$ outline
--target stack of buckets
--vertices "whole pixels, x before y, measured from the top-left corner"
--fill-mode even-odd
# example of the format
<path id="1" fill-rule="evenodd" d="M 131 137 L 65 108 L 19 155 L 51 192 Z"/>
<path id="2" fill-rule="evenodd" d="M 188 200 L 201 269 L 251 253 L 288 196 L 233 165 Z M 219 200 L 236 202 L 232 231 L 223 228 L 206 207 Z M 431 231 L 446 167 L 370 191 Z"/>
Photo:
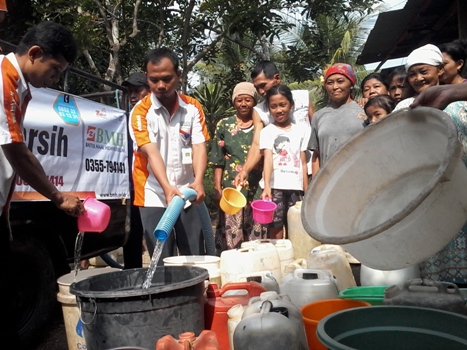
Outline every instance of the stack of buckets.
<path id="1" fill-rule="evenodd" d="M 107 267 L 105 268 L 94 268 L 86 270 L 80 270 L 76 276 L 74 271 L 60 277 L 57 281 L 59 289 L 57 296 L 57 300 L 61 303 L 66 335 L 67 338 L 68 350 L 81 350 L 86 349 L 85 339 L 83 333 L 83 324 L 80 317 L 80 311 L 77 305 L 76 296 L 70 293 L 69 287 L 74 282 L 80 281 L 88 277 L 121 270 L 114 268 Z"/>

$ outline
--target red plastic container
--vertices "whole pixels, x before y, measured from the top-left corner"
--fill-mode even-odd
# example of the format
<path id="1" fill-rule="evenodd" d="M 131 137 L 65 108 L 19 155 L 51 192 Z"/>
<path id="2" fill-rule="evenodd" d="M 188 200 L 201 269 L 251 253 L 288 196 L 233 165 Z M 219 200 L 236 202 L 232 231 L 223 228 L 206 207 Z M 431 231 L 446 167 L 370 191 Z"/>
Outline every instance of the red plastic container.
<path id="1" fill-rule="evenodd" d="M 227 283 L 220 290 L 216 284 L 209 284 L 207 291 L 207 301 L 205 305 L 205 328 L 215 332 L 219 343 L 220 349 L 225 350 L 230 350 L 228 327 L 228 318 L 227 311 L 236 304 L 247 305 L 251 297 L 258 296 L 267 290 L 259 283 L 254 281 L 249 282 Z M 247 293 L 234 295 L 223 295 L 230 291 L 235 291 L 238 290 L 243 290 Z"/>

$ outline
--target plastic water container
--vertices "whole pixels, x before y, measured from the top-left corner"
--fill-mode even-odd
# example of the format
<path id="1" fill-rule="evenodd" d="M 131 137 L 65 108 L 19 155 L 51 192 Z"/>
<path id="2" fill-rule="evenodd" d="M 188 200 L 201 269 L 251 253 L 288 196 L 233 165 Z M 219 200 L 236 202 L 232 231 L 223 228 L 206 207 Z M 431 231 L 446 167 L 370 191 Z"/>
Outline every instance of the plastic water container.
<path id="1" fill-rule="evenodd" d="M 297 201 L 295 205 L 289 208 L 287 215 L 288 225 L 287 229 L 288 239 L 291 241 L 293 249 L 295 259 L 301 259 L 299 258 L 307 259 L 312 249 L 322 244 L 316 240 L 309 235 L 305 230 L 302 223 L 301 214 L 302 201 Z"/>
<path id="2" fill-rule="evenodd" d="M 293 247 L 292 242 L 288 239 L 260 239 L 258 240 L 243 242 L 241 246 L 242 248 L 256 245 L 257 244 L 272 244 L 277 250 L 280 259 L 281 269 L 281 273 L 283 273 L 286 266 L 291 263 L 295 260 Z"/>
<path id="3" fill-rule="evenodd" d="M 243 248 L 226 250 L 221 253 L 220 260 L 221 280 L 223 286 L 227 283 L 238 282 L 243 278 L 254 275 L 251 273 L 262 271 L 270 271 L 276 280 L 278 281 L 282 278 L 280 258 L 277 250 L 272 243 L 265 243 L 263 244 L 256 244 Z"/>
<path id="4" fill-rule="evenodd" d="M 189 255 L 187 256 L 177 256 L 167 257 L 163 259 L 164 266 L 195 266 L 204 268 L 208 270 L 209 276 L 209 282 L 217 284 L 219 287 L 222 286 L 220 275 L 220 258 L 216 256 L 204 255 Z"/>
<path id="5" fill-rule="evenodd" d="M 338 298 L 338 292 L 335 280 L 330 270 L 298 269 L 296 269 L 293 275 L 290 275 L 285 278 L 280 286 L 280 293 L 283 294 L 289 295 L 291 302 L 299 308 L 311 302 L 326 299 Z"/>
<path id="6" fill-rule="evenodd" d="M 250 298 L 248 305 L 244 310 L 245 316 L 246 316 L 252 313 L 259 313 L 261 309 L 262 302 L 268 300 L 273 302 L 273 306 L 281 306 L 287 307 L 291 305 L 296 306 L 291 303 L 290 297 L 287 295 L 283 295 L 273 291 L 266 291 L 257 296 Z M 279 305 L 280 301 L 284 301 L 285 304 L 281 304 Z M 255 307 L 249 307 L 253 305 Z"/>
<path id="7" fill-rule="evenodd" d="M 418 278 L 407 281 L 402 285 L 394 285 L 387 288 L 384 292 L 383 305 L 394 305 L 409 306 L 424 307 L 447 311 L 464 315 L 466 314 L 465 304 L 464 299 L 456 284 L 447 282 L 441 282 Z"/>
<path id="8" fill-rule="evenodd" d="M 329 245 L 321 245 L 313 249 L 309 255 L 307 261 L 307 267 L 311 269 L 330 270 L 336 278 L 337 286 L 338 290 L 341 291 L 356 286 L 355 279 L 350 264 L 342 247 L 335 245 Z"/>
<path id="9" fill-rule="evenodd" d="M 300 258 L 293 261 L 293 262 L 289 264 L 285 267 L 282 279 L 280 282 L 281 283 L 283 282 L 284 278 L 291 274 L 293 276 L 294 271 L 297 269 L 307 269 L 307 263 L 306 259 Z"/>
<path id="10" fill-rule="evenodd" d="M 217 335 L 220 347 L 222 350 L 230 348 L 229 342 L 228 325 L 228 312 L 231 307 L 238 304 L 247 305 L 251 297 L 257 296 L 266 291 L 262 285 L 256 282 L 245 282 L 241 283 L 226 283 L 223 287 L 219 289 L 216 284 L 209 284 L 207 291 L 207 300 L 204 307 L 205 329 L 214 331 Z M 243 293 L 232 294 L 231 291 L 242 291 Z"/>
<path id="11" fill-rule="evenodd" d="M 228 317 L 228 328 L 229 340 L 230 350 L 234 350 L 233 337 L 233 336 L 235 329 L 240 322 L 241 321 L 244 310 L 244 306 L 240 304 L 236 304 L 229 309 L 227 313 Z"/>
<path id="12" fill-rule="evenodd" d="M 243 319 L 249 316 L 249 315 L 261 313 L 264 301 L 271 301 L 273 308 L 278 309 L 287 310 L 287 317 L 294 323 L 295 327 L 299 330 L 300 341 L 301 345 L 306 343 L 306 334 L 301 330 L 305 331 L 304 326 L 302 323 L 302 315 L 301 310 L 292 303 L 289 296 L 280 294 L 273 292 L 263 292 L 259 296 L 251 298 L 248 304 L 248 306 L 244 307 L 244 312 L 241 319 Z"/>
<path id="13" fill-rule="evenodd" d="M 261 302 L 260 306 L 253 304 L 246 309 L 254 308 L 261 311 L 250 313 L 244 312 L 241 322 L 236 327 L 233 338 L 234 347 L 237 349 L 246 350 L 271 349 L 288 349 L 307 350 L 308 348 L 304 326 L 301 317 L 301 312 L 293 304 L 289 303 L 288 307 L 284 306 L 276 306 L 274 302 L 269 300 Z M 297 316 L 300 318 L 298 321 Z"/>
<path id="14" fill-rule="evenodd" d="M 272 275 L 269 271 L 264 271 L 266 272 L 253 273 L 253 276 L 250 276 L 246 278 L 246 282 L 255 281 L 261 284 L 266 290 L 267 291 L 274 291 L 278 293 L 280 292 L 279 289 L 279 284 L 278 282 Z"/>

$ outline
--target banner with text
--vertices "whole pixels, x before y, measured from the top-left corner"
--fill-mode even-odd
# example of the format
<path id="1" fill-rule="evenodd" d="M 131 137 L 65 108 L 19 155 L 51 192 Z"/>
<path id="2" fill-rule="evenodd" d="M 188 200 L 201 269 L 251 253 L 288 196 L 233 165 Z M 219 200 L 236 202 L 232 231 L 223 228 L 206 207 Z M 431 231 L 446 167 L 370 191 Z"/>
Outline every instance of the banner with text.
<path id="1" fill-rule="evenodd" d="M 127 125 L 125 111 L 76 96 L 50 89 L 37 89 L 31 88 L 32 97 L 27 110 L 23 126 L 24 141 L 27 146 L 40 161 L 50 181 L 62 192 L 72 193 L 83 199 L 90 196 L 100 199 L 112 199 L 129 198 L 129 179 Z M 43 200 L 45 199 L 18 176 L 13 200 Z"/>

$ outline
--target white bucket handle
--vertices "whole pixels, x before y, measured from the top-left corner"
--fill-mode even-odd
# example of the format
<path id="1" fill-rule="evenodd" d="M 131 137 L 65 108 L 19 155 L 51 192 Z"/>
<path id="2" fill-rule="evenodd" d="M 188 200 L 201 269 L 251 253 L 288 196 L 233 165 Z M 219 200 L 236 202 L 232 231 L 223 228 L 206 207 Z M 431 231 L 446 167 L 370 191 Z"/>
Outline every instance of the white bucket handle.
<path id="1" fill-rule="evenodd" d="M 80 314 L 80 319 L 83 324 L 88 325 L 92 324 L 96 316 L 97 312 L 97 304 L 95 300 L 95 299 L 90 298 L 92 299 L 89 300 L 93 303 L 94 307 L 94 311 L 93 316 L 90 322 L 85 322 L 82 317 L 82 314 L 81 305 L 82 304 L 78 303 L 78 306 Z"/>

